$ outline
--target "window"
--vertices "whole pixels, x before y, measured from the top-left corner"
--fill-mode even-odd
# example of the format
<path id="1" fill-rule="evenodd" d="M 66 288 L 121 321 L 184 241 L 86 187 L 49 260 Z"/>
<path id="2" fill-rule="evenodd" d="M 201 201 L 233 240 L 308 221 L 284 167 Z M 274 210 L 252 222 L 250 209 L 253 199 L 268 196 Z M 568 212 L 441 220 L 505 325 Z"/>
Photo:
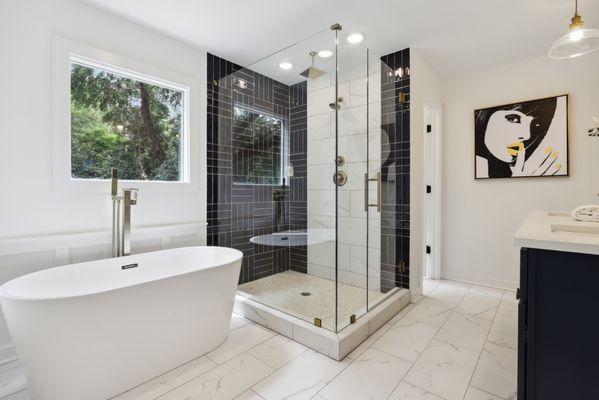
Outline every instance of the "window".
<path id="1" fill-rule="evenodd" d="M 112 168 L 118 168 L 120 179 L 143 181 L 186 181 L 185 142 L 188 89 L 140 74 L 73 56 L 70 62 L 70 97 L 71 133 L 70 137 L 71 179 L 110 179 Z"/>
<path id="2" fill-rule="evenodd" d="M 232 151 L 233 183 L 276 185 L 286 185 L 286 167 L 289 163 L 289 157 L 288 122 L 286 118 L 248 107 L 244 105 L 235 104 L 233 108 L 233 147 Z"/>

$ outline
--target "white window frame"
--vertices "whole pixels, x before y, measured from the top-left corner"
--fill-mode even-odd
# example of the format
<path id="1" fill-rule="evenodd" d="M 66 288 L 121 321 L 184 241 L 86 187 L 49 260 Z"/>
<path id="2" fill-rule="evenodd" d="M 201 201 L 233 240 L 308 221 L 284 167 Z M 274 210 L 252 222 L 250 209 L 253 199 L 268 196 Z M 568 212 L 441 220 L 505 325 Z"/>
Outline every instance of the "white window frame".
<path id="1" fill-rule="evenodd" d="M 53 69 L 52 73 L 53 121 L 52 147 L 54 192 L 69 194 L 88 194 L 109 193 L 110 188 L 109 179 L 73 178 L 71 164 L 71 62 L 98 68 L 144 82 L 174 89 L 183 92 L 183 112 L 181 150 L 181 174 L 178 181 L 120 180 L 121 187 L 137 187 L 144 194 L 165 194 L 196 193 L 200 191 L 199 158 L 201 150 L 199 130 L 200 126 L 199 118 L 202 108 L 199 104 L 201 89 L 198 80 L 178 72 L 142 62 L 107 51 L 61 38 L 56 36 L 53 41 Z M 198 111 L 192 114 L 193 107 L 197 107 Z"/>

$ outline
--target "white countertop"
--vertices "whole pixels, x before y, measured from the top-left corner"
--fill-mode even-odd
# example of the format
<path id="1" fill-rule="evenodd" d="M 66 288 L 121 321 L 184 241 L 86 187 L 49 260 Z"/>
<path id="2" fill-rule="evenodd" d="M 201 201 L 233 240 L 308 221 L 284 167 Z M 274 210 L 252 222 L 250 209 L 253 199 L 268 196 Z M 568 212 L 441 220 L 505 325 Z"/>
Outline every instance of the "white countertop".
<path id="1" fill-rule="evenodd" d="M 532 248 L 599 255 L 599 223 L 578 221 L 572 218 L 569 212 L 532 211 L 528 216 L 517 232 L 514 237 L 514 245 L 521 247 Z"/>

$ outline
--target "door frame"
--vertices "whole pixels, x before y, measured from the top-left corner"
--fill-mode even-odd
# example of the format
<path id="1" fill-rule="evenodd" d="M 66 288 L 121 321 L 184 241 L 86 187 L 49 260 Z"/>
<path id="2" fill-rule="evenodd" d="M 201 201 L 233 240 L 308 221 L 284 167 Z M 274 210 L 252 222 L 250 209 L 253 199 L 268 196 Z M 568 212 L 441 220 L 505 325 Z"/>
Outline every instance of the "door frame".
<path id="1" fill-rule="evenodd" d="M 424 256 L 424 263 L 422 271 L 422 278 L 441 279 L 441 251 L 442 247 L 441 230 L 442 211 L 441 206 L 442 184 L 441 174 L 442 158 L 442 107 L 426 99 L 423 102 L 424 168 L 424 175 L 425 185 L 432 185 L 432 190 L 430 194 L 423 190 L 422 200 L 424 208 L 423 217 L 423 226 L 424 234 L 422 235 Z M 431 254 L 426 254 L 426 249 L 429 244 L 432 248 Z M 431 133 L 427 132 L 427 127 L 430 123 L 432 127 Z"/>

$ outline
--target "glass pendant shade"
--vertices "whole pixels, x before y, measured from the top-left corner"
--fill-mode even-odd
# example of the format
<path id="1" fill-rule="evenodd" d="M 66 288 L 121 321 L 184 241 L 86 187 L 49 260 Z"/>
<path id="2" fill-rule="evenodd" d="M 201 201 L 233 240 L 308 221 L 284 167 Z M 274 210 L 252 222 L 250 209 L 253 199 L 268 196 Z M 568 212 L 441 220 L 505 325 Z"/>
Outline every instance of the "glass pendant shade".
<path id="1" fill-rule="evenodd" d="M 574 58 L 594 51 L 599 49 L 599 30 L 595 29 L 586 29 L 581 27 L 581 28 L 572 29 L 565 35 L 556 40 L 550 49 L 548 54 L 551 59 L 565 59 Z"/>
<path id="2" fill-rule="evenodd" d="M 553 59 L 564 59 L 575 58 L 599 49 L 599 30 L 593 29 L 586 29 L 581 16 L 578 11 L 578 0 L 575 0 L 575 11 L 571 21 L 569 32 L 554 42 L 549 51 L 548 56 Z"/>

